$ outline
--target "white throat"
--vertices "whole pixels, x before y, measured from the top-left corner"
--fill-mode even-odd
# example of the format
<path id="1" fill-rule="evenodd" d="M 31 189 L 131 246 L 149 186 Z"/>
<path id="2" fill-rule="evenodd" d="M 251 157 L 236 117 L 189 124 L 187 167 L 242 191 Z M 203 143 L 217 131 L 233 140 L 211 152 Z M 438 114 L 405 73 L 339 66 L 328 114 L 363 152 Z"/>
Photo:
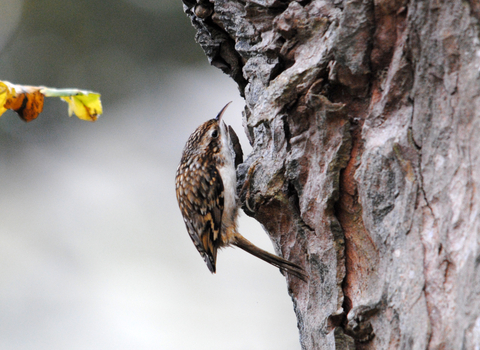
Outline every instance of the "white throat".
<path id="1" fill-rule="evenodd" d="M 221 157 L 225 160 L 224 164 L 218 167 L 218 170 L 222 179 L 224 188 L 224 209 L 222 217 L 222 228 L 229 227 L 235 223 L 237 212 L 236 187 L 237 181 L 236 176 L 236 172 L 234 163 L 233 150 L 231 146 L 230 138 L 228 130 L 224 122 L 221 122 L 221 140 L 222 144 L 221 151 Z"/>

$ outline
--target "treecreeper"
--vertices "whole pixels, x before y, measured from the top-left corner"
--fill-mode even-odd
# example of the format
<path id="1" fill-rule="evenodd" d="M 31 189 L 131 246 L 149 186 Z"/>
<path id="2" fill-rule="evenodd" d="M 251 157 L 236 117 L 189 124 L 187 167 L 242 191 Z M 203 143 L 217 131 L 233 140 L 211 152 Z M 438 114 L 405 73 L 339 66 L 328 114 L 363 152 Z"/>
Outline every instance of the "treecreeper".
<path id="1" fill-rule="evenodd" d="M 245 238 L 238 232 L 237 223 L 239 204 L 236 192 L 237 179 L 235 166 L 236 162 L 232 139 L 237 139 L 236 135 L 232 128 L 227 126 L 222 119 L 223 115 L 230 102 L 218 114 L 216 118 L 207 121 L 196 129 L 190 136 L 183 150 L 181 160 L 176 172 L 175 184 L 177 200 L 188 232 L 192 241 L 212 273 L 216 272 L 217 249 L 232 246 L 236 246 L 278 268 L 287 273 L 303 280 L 307 280 L 307 276 L 304 270 L 296 264 L 257 247 Z"/>

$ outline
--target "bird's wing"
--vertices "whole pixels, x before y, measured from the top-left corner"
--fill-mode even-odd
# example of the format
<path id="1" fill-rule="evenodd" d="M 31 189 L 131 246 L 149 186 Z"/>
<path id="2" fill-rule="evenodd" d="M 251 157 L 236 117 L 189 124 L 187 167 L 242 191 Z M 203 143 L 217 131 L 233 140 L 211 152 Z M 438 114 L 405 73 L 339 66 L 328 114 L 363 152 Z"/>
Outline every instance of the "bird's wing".
<path id="1" fill-rule="evenodd" d="M 195 170 L 195 174 L 187 175 L 191 182 L 182 188 L 184 194 L 180 200 L 179 191 L 177 187 L 177 196 L 188 232 L 194 244 L 206 263 L 211 272 L 215 274 L 216 268 L 216 254 L 221 242 L 221 231 L 222 217 L 224 205 L 224 189 L 222 180 L 216 166 L 209 166 Z"/>

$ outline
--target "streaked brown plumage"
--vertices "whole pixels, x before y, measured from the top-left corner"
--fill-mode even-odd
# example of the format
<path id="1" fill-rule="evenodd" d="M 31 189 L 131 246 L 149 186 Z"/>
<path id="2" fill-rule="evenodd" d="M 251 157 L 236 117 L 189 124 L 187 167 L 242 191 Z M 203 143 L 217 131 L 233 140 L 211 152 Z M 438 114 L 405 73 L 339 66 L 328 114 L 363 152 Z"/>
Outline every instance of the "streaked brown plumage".
<path id="1" fill-rule="evenodd" d="M 176 174 L 176 193 L 179 206 L 188 232 L 194 244 L 213 274 L 216 270 L 216 258 L 218 249 L 232 245 L 236 246 L 265 261 L 303 280 L 307 278 L 303 269 L 297 265 L 282 258 L 267 252 L 255 246 L 241 235 L 237 230 L 237 223 L 238 209 L 236 193 L 236 178 L 234 152 L 231 143 L 231 137 L 235 137 L 233 129 L 229 129 L 221 119 L 228 103 L 216 117 L 204 123 L 193 132 L 186 143 Z"/>

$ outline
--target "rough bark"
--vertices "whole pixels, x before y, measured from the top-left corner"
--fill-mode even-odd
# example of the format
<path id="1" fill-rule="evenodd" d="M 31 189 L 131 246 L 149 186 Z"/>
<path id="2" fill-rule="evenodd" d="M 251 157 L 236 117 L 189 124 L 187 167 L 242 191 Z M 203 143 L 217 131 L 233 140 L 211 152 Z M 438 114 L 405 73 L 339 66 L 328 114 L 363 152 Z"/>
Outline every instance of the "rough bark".
<path id="1" fill-rule="evenodd" d="M 480 239 L 479 219 L 480 143 L 474 139 L 480 132 L 480 6 L 478 1 L 404 0 L 315 0 L 308 1 L 254 0 L 184 0 L 184 8 L 197 30 L 197 39 L 210 61 L 234 79 L 246 101 L 244 125 L 254 150 L 238 169 L 240 194 L 245 211 L 262 223 L 281 255 L 305 267 L 310 277 L 308 284 L 287 276 L 288 288 L 296 312 L 302 347 L 308 349 L 478 349 L 480 345 Z"/>

